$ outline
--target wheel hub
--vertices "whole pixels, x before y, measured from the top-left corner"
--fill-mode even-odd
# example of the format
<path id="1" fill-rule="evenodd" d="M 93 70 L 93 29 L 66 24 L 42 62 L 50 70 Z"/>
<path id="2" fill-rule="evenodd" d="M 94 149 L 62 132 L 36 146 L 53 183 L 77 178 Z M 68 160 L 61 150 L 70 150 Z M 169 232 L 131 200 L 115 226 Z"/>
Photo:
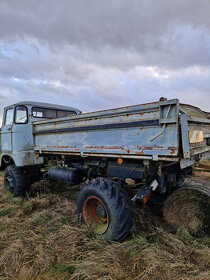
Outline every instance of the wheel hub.
<path id="1" fill-rule="evenodd" d="M 106 216 L 106 211 L 103 206 L 103 204 L 102 206 L 101 204 L 97 206 L 96 209 L 96 213 L 99 218 L 105 218 Z"/>
<path id="2" fill-rule="evenodd" d="M 6 189 L 11 193 L 15 192 L 14 191 L 14 188 L 13 179 L 11 175 L 9 174 L 7 174 L 6 179 Z"/>
<path id="3" fill-rule="evenodd" d="M 109 224 L 109 220 L 108 211 L 101 199 L 95 196 L 89 196 L 85 201 L 83 205 L 83 212 L 82 210 L 84 220 L 86 224 L 90 227 L 93 232 L 97 234 L 101 234 L 105 233 L 108 228 Z"/>

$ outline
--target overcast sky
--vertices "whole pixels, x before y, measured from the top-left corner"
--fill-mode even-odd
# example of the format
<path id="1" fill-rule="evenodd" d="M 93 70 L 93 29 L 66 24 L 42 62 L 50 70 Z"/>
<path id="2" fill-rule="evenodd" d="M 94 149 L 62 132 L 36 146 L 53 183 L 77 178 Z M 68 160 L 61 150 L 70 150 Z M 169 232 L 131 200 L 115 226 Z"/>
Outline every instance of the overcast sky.
<path id="1" fill-rule="evenodd" d="M 23 100 L 30 100 L 67 105 L 79 108 L 84 112 L 155 101 L 162 96 L 169 98 L 178 98 L 182 102 L 200 106 L 203 110 L 210 111 L 210 0 L 76 0 L 0 0 L 0 115 L 4 106 Z"/>

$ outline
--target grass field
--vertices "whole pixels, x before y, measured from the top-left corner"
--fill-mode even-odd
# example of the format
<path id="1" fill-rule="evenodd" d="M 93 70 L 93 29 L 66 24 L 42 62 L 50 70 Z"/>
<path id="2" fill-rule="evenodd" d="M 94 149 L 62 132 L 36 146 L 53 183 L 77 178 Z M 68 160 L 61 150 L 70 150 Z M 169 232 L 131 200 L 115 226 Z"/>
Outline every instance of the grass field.
<path id="1" fill-rule="evenodd" d="M 182 279 L 206 280 L 210 279 L 210 238 L 204 234 L 199 237 L 194 237 L 186 232 L 176 232 L 164 222 L 162 216 L 149 206 L 144 209 L 135 208 L 135 214 L 134 226 L 130 235 L 126 241 L 120 244 L 108 242 L 99 237 L 95 237 L 84 227 L 78 225 L 75 213 L 75 200 L 80 186 L 69 188 L 60 184 L 56 185 L 45 182 L 36 183 L 33 187 L 31 194 L 27 199 L 14 198 L 5 192 L 3 186 L 3 171 L 0 175 L 0 279 L 19 279 L 24 280 L 31 279 L 107 279 L 132 279 L 153 280 Z M 210 179 L 209 173 L 197 171 L 194 173 L 201 181 L 204 176 Z"/>

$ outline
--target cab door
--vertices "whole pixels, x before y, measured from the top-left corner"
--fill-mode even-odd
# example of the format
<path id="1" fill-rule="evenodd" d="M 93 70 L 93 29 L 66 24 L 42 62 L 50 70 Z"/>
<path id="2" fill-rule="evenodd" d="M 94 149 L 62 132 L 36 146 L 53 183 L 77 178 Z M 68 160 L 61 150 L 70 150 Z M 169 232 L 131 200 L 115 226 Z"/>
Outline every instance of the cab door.
<path id="1" fill-rule="evenodd" d="M 5 109 L 4 114 L 3 125 L 1 131 L 2 152 L 10 154 L 11 152 L 12 154 L 12 130 L 14 123 L 14 106 L 12 106 L 10 107 Z"/>

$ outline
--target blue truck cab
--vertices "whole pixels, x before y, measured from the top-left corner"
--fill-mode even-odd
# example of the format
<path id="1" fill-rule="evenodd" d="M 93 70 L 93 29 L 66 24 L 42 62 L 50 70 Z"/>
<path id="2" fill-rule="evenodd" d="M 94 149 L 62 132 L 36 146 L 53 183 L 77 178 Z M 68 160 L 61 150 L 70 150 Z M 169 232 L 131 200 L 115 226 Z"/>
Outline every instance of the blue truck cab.
<path id="1" fill-rule="evenodd" d="M 81 113 L 81 111 L 71 107 L 39 102 L 28 101 L 24 101 L 12 105 L 5 108 L 4 111 L 1 132 L 0 142 L 1 146 L 0 157 L 0 166 L 5 166 L 9 163 L 14 162 L 16 166 L 23 166 L 38 165 L 43 163 L 43 157 L 38 158 L 34 152 L 34 147 L 33 128 L 32 123 L 36 121 L 54 119 L 58 118 L 62 118 L 71 115 L 76 115 Z"/>

